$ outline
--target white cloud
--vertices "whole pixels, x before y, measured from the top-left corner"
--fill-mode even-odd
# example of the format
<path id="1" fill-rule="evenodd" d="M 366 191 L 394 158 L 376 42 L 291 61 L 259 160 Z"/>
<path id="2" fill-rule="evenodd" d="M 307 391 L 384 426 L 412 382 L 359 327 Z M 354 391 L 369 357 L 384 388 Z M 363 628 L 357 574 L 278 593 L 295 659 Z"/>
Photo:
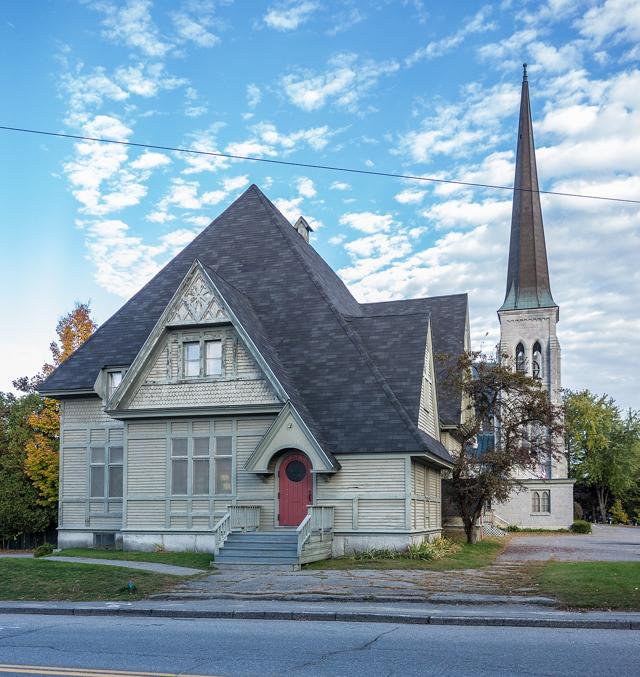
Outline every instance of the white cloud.
<path id="1" fill-rule="evenodd" d="M 274 200 L 274 204 L 287 220 L 294 224 L 301 212 L 301 206 L 303 199 L 302 197 L 297 197 L 295 198 L 278 198 Z"/>
<path id="2" fill-rule="evenodd" d="M 196 18 L 184 12 L 177 12 L 172 15 L 172 19 L 177 33 L 178 39 L 181 41 L 194 43 L 197 47 L 212 47 L 220 42 L 220 38 L 209 30 L 212 24 L 212 17 L 202 14 Z"/>
<path id="3" fill-rule="evenodd" d="M 394 199 L 401 204 L 416 204 L 420 203 L 423 199 L 427 192 L 428 191 L 423 190 L 413 189 L 405 189 L 399 193 L 394 196 Z"/>
<path id="4" fill-rule="evenodd" d="M 357 55 L 345 52 L 330 59 L 327 71 L 318 75 L 306 70 L 284 76 L 281 81 L 284 90 L 292 103 L 303 110 L 308 111 L 319 110 L 331 101 L 341 108 L 356 113 L 359 109 L 360 101 L 377 83 L 382 76 L 394 73 L 400 68 L 396 61 L 379 62 L 359 59 Z"/>
<path id="5" fill-rule="evenodd" d="M 207 155 L 180 153 L 180 159 L 184 161 L 187 166 L 181 172 L 186 175 L 208 172 L 214 173 L 228 167 L 230 163 L 228 159 L 222 157 Z M 220 152 L 222 149 L 218 147 L 217 139 L 217 135 L 224 125 L 223 123 L 215 123 L 205 130 L 201 130 L 188 135 L 185 146 L 191 149 L 202 152 Z"/>
<path id="6" fill-rule="evenodd" d="M 260 88 L 254 83 L 247 84 L 247 104 L 250 108 L 254 108 L 260 103 L 262 96 Z"/>
<path id="7" fill-rule="evenodd" d="M 351 185 L 345 182 L 335 181 L 334 180 L 329 187 L 330 190 L 346 191 L 351 189 Z"/>
<path id="8" fill-rule="evenodd" d="M 281 31 L 288 31 L 297 29 L 300 25 L 308 21 L 312 15 L 319 7 L 319 3 L 311 0 L 289 0 L 278 4 L 269 8 L 264 18 L 265 24 L 271 28 Z"/>
<path id="9" fill-rule="evenodd" d="M 137 63 L 139 64 L 126 67 L 120 67 L 115 70 L 115 79 L 130 93 L 144 97 L 155 97 L 162 90 L 171 90 L 186 84 L 187 80 L 183 78 L 179 78 L 166 74 L 162 63 L 147 64 Z"/>
<path id="10" fill-rule="evenodd" d="M 80 66 L 73 72 L 63 74 L 61 82 L 62 88 L 67 95 L 69 108 L 66 119 L 69 124 L 79 126 L 87 122 L 90 108 L 99 108 L 105 100 L 118 101 L 126 101 L 129 97 L 129 93 L 108 76 L 105 69 L 99 66 L 89 73 L 83 74 Z"/>
<path id="11" fill-rule="evenodd" d="M 103 33 L 108 39 L 139 51 L 147 57 L 162 57 L 170 50 L 170 43 L 162 39 L 158 29 L 151 16 L 150 9 L 152 5 L 151 0 L 128 0 L 120 5 L 110 2 L 94 2 L 89 5 L 104 14 L 103 24 L 104 28 Z"/>
<path id="12" fill-rule="evenodd" d="M 131 168 L 145 170 L 152 169 L 170 164 L 171 160 L 168 156 L 162 153 L 147 151 L 143 151 L 145 152 L 130 164 Z"/>
<path id="13" fill-rule="evenodd" d="M 339 271 L 342 278 L 348 283 L 352 283 L 362 279 L 388 266 L 391 262 L 404 257 L 412 251 L 412 247 L 407 238 L 404 234 L 391 235 L 384 233 L 378 233 L 346 243 L 344 247 L 352 260 L 352 265 Z"/>
<path id="14" fill-rule="evenodd" d="M 640 4 L 635 0 L 606 0 L 602 3 L 590 8 L 581 19 L 576 22 L 582 35 L 593 40 L 598 47 L 606 40 L 611 40 L 614 44 L 622 42 L 640 42 Z"/>
<path id="15" fill-rule="evenodd" d="M 307 177 L 301 177 L 297 180 L 296 184 L 299 195 L 305 198 L 310 198 L 314 197 L 317 193 L 317 191 L 312 180 Z"/>
<path id="16" fill-rule="evenodd" d="M 424 59 L 431 59 L 439 57 L 461 45 L 467 36 L 474 33 L 483 33 L 497 28 L 497 22 L 487 20 L 492 11 L 491 5 L 485 5 L 472 17 L 465 20 L 461 28 L 454 33 L 442 39 L 429 42 L 426 46 L 415 51 L 411 56 L 406 59 L 406 65 L 411 66 Z"/>
<path id="17" fill-rule="evenodd" d="M 231 177 L 223 179 L 223 187 L 226 192 L 232 192 L 243 188 L 249 184 L 249 179 L 248 175 L 239 175 L 241 176 Z"/>
<path id="18" fill-rule="evenodd" d="M 339 220 L 340 224 L 345 225 L 365 233 L 370 233 L 385 232 L 389 231 L 394 223 L 393 215 L 389 214 L 380 214 L 369 212 L 350 212 L 342 215 Z"/>

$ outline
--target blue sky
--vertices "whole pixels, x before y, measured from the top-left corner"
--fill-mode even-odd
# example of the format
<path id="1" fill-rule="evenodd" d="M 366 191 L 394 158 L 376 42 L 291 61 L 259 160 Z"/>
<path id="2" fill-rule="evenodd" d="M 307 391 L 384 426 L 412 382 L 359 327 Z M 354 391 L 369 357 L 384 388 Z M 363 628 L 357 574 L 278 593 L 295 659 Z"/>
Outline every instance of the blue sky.
<path id="1" fill-rule="evenodd" d="M 43 0 L 37 3 L 5 2 L 0 23 L 0 124 L 289 160 L 507 185 L 512 183 L 522 61 L 528 62 L 541 187 L 547 189 L 640 199 L 640 4 L 633 0 L 476 3 L 464 2 L 289 0 L 284 2 L 107 0 Z M 363 301 L 463 292 L 470 293 L 472 333 L 476 347 L 492 348 L 498 337 L 497 309 L 503 300 L 511 207 L 509 193 L 239 162 L 0 132 L 0 272 L 1 278 L 0 389 L 9 389 L 12 377 L 35 372 L 47 357 L 56 322 L 78 300 L 90 300 L 96 320 L 102 322 L 251 183 L 257 183 L 291 220 L 303 213 L 316 229 L 312 243 Z M 560 307 L 564 386 L 610 393 L 624 406 L 639 407 L 640 210 L 639 206 L 545 196 L 543 203 L 553 294 Z"/>

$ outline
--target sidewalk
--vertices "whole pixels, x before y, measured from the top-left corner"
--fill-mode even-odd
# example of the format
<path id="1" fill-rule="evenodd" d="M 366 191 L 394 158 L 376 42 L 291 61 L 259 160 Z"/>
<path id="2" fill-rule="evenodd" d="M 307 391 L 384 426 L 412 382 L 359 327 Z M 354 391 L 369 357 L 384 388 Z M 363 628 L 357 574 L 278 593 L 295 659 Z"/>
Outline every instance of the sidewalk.
<path id="1" fill-rule="evenodd" d="M 327 603 L 274 602 L 229 600 L 178 602 L 145 600 L 133 602 L 0 602 L 0 614 L 38 614 L 47 615 L 157 617 L 184 619 L 227 619 L 231 620 L 250 619 L 412 624 L 527 627 L 594 629 L 640 630 L 640 613 L 610 612 L 572 612 L 538 608 L 520 604 L 466 605 L 352 603 Z"/>

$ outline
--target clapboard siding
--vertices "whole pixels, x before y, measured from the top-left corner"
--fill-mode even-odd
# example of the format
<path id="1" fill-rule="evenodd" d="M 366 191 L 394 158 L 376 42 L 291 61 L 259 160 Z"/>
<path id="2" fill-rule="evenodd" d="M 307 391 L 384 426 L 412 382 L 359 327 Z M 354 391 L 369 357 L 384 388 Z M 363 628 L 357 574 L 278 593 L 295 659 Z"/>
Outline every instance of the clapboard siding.
<path id="1" fill-rule="evenodd" d="M 417 530 L 437 529 L 441 527 L 441 472 L 419 461 L 413 460 L 411 466 L 412 497 L 411 502 L 411 511 L 412 529 Z"/>
<path id="2" fill-rule="evenodd" d="M 164 500 L 145 501 L 135 500 L 129 500 L 127 503 L 127 516 L 126 527 L 129 529 L 139 529 L 143 530 L 160 529 L 165 528 L 165 504 Z"/>
<path id="3" fill-rule="evenodd" d="M 85 527 L 85 518 L 86 512 L 84 503 L 72 503 L 66 502 L 62 504 L 62 525 L 67 528 L 72 528 Z"/>
<path id="4" fill-rule="evenodd" d="M 113 419 L 104 413 L 103 404 L 102 400 L 97 397 L 66 400 L 63 404 L 63 416 L 65 429 L 83 428 L 87 426 L 92 426 L 97 424 L 122 426 L 122 423 Z"/>
<path id="5" fill-rule="evenodd" d="M 62 473 L 62 483 L 63 491 L 62 498 L 84 499 L 86 495 L 87 455 L 87 450 L 85 446 L 81 447 L 67 447 L 64 448 L 64 461 Z"/>
<path id="6" fill-rule="evenodd" d="M 167 464 L 166 455 L 167 445 L 166 438 L 154 437 L 147 439 L 129 439 L 127 454 L 127 483 L 129 495 L 148 494 L 157 494 L 164 497 L 166 493 L 166 484 Z"/>
<path id="7" fill-rule="evenodd" d="M 383 530 L 402 530 L 405 526 L 405 500 L 396 500 L 368 499 L 364 498 L 358 500 L 358 528 L 364 530 L 370 529 Z"/>
<path id="8" fill-rule="evenodd" d="M 331 476 L 327 482 L 322 484 L 322 491 L 337 494 L 343 492 L 358 493 L 364 491 L 375 491 L 384 492 L 405 491 L 405 464 L 404 457 L 400 456 L 382 458 L 370 457 L 354 457 L 339 456 L 341 467 L 340 471 Z"/>

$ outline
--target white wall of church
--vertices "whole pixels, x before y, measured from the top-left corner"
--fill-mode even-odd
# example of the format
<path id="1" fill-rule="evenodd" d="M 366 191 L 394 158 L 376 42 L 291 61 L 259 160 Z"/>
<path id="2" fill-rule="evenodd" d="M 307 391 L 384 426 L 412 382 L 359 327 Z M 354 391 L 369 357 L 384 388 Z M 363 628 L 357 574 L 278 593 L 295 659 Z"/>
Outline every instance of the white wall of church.
<path id="1" fill-rule="evenodd" d="M 526 528 L 537 528 L 552 529 L 567 528 L 573 523 L 573 482 L 554 481 L 550 482 L 540 481 L 527 481 L 522 490 L 513 492 L 508 501 L 495 506 L 495 514 L 510 524 Z M 536 511 L 537 504 L 534 500 L 533 493 L 537 492 L 539 496 L 543 491 L 548 491 L 550 500 L 550 512 L 544 512 Z"/>

